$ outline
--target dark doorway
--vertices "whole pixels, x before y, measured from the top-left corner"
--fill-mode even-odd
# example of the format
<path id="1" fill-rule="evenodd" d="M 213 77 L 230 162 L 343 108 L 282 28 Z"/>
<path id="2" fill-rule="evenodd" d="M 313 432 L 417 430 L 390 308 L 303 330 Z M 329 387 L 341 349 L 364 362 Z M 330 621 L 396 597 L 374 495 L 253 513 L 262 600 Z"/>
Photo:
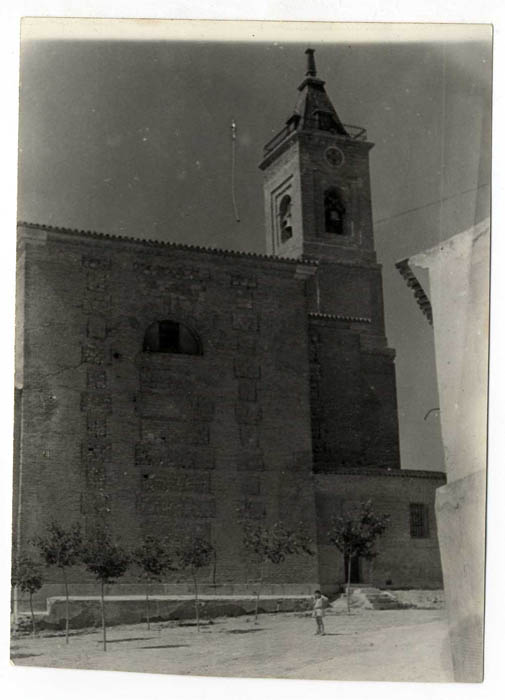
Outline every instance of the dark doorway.
<path id="1" fill-rule="evenodd" d="M 358 556 L 352 556 L 351 560 L 350 583 L 353 584 L 361 582 L 360 569 L 360 561 Z M 344 570 L 345 581 L 347 584 L 348 576 L 348 557 L 345 557 L 345 572 Z"/>

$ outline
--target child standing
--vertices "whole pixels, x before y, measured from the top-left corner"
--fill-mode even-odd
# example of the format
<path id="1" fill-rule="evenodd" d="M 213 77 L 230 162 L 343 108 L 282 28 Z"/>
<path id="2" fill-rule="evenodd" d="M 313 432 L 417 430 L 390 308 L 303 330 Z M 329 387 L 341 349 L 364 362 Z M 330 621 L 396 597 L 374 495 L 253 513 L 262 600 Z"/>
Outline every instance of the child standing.
<path id="1" fill-rule="evenodd" d="M 315 633 L 317 635 L 323 635 L 325 634 L 323 618 L 324 616 L 324 610 L 328 603 L 328 599 L 326 596 L 322 595 L 320 590 L 316 590 L 314 593 L 313 616 L 316 621 L 317 629 Z"/>

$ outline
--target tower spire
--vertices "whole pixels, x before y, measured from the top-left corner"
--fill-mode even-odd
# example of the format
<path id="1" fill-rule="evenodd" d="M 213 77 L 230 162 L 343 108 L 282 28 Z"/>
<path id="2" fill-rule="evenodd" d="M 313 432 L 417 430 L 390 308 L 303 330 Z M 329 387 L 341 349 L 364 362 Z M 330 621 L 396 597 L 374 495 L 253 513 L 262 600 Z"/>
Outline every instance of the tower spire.
<path id="1" fill-rule="evenodd" d="M 315 50 L 311 48 L 307 48 L 305 52 L 307 56 L 307 67 L 306 76 L 315 77 L 317 75 L 315 59 L 314 54 L 315 54 Z"/>

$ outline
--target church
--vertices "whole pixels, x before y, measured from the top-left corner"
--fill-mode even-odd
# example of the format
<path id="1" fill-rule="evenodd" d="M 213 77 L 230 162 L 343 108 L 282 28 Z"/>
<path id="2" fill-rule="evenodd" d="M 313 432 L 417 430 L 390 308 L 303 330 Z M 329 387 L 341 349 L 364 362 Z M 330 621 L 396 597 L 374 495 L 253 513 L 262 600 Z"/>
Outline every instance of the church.
<path id="1" fill-rule="evenodd" d="M 136 547 L 145 535 L 177 537 L 177 533 L 195 532 L 212 542 L 216 559 L 202 577 L 213 590 L 250 591 L 258 575 L 244 550 L 239 515 L 245 507 L 254 519 L 302 527 L 313 541 L 314 556 L 293 556 L 265 571 L 265 593 L 306 595 L 318 587 L 331 594 L 345 582 L 344 561 L 327 537 L 332 518 L 371 498 L 375 511 L 391 515 L 387 530 L 378 542 L 376 560 L 352 562 L 352 581 L 382 588 L 442 588 L 442 577 L 434 511 L 435 490 L 446 482 L 443 472 L 401 469 L 394 357 L 385 334 L 381 266 L 376 259 L 372 219 L 369 156 L 372 147 L 363 128 L 343 124 L 317 75 L 313 49 L 307 49 L 307 71 L 298 89 L 298 104 L 280 132 L 265 146 L 260 166 L 264 176 L 265 255 L 22 223 L 18 225 L 14 518 L 14 551 L 24 553 L 49 520 L 110 528 L 125 546 Z M 74 572 L 74 594 L 86 594 L 93 581 L 83 572 Z M 128 574 L 117 589 L 134 594 L 140 584 Z M 43 596 L 62 592 L 57 576 L 43 587 Z M 171 574 L 175 591 L 181 573 Z"/>

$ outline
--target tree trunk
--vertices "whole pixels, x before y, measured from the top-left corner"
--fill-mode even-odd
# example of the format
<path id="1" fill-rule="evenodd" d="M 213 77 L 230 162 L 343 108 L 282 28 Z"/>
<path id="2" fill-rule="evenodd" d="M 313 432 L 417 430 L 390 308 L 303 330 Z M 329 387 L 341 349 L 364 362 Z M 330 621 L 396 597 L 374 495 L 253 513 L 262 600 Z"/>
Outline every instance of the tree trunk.
<path id="1" fill-rule="evenodd" d="M 349 615 L 350 613 L 350 594 L 351 572 L 351 567 L 352 557 L 350 553 L 348 556 L 348 562 L 347 583 L 347 611 Z"/>
<path id="2" fill-rule="evenodd" d="M 257 590 L 256 596 L 255 611 L 254 623 L 258 625 L 258 617 L 259 601 L 263 580 L 263 566 L 264 562 L 262 562 L 260 566 L 260 573 L 259 584 Z"/>
<path id="3" fill-rule="evenodd" d="M 217 553 L 215 548 L 214 547 L 213 554 L 213 559 L 212 578 L 212 582 L 215 589 L 216 584 L 216 580 L 217 560 Z"/>
<path id="4" fill-rule="evenodd" d="M 195 613 L 197 626 L 197 630 L 199 633 L 200 629 L 199 606 L 198 593 L 198 584 L 196 571 L 194 571 L 193 574 L 194 585 L 195 597 Z"/>
<path id="5" fill-rule="evenodd" d="M 147 582 L 146 585 L 146 615 L 147 629 L 150 630 L 151 628 L 151 619 L 149 615 L 149 582 Z"/>
<path id="6" fill-rule="evenodd" d="M 32 636 L 36 637 L 35 636 L 36 632 L 35 624 L 35 620 L 33 608 L 33 595 L 31 591 L 30 590 L 29 600 L 30 604 L 30 608 L 32 624 Z"/>
<path id="7" fill-rule="evenodd" d="M 103 650 L 105 651 L 107 650 L 106 629 L 105 611 L 104 604 L 104 583 L 105 582 L 101 581 L 101 617 L 102 621 L 103 639 Z"/>
<path id="8" fill-rule="evenodd" d="M 66 605 L 66 616 L 65 635 L 65 639 L 67 645 L 69 642 L 69 599 L 68 584 L 66 570 L 65 568 L 62 569 L 64 580 L 65 589 Z"/>
<path id="9" fill-rule="evenodd" d="M 151 630 L 150 629 L 149 600 L 149 582 L 147 582 L 146 585 L 146 612 L 147 630 Z"/>

